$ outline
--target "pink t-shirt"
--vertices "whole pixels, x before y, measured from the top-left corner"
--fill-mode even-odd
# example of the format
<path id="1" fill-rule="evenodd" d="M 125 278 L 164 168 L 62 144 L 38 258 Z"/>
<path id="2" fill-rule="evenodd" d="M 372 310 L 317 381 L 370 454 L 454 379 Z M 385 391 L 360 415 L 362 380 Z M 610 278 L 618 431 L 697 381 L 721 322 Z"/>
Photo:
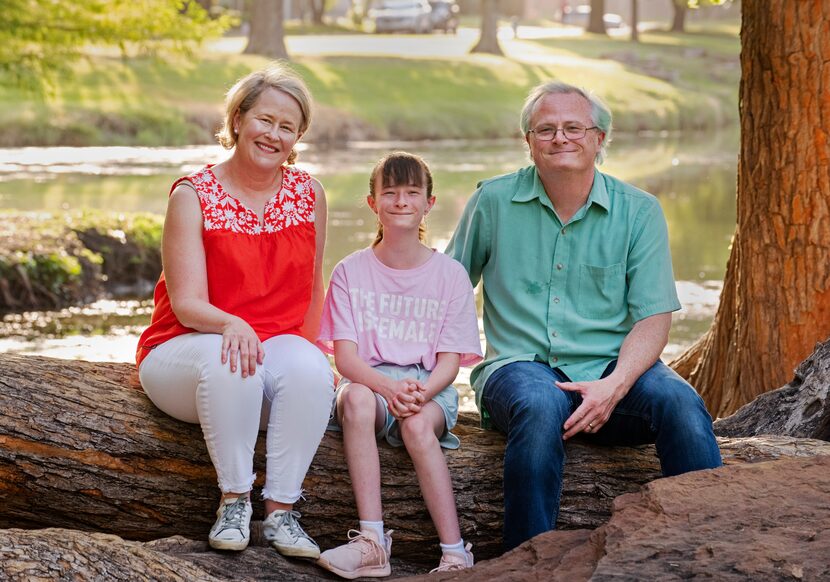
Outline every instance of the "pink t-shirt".
<path id="1" fill-rule="evenodd" d="M 461 354 L 461 365 L 470 366 L 480 361 L 482 356 L 473 291 L 468 275 L 459 262 L 437 251 L 429 260 L 417 268 L 404 270 L 390 268 L 379 261 L 370 247 L 349 255 L 338 264 L 332 274 L 324 306 L 318 343 L 325 352 L 332 354 L 334 340 L 350 340 L 357 344 L 359 357 L 371 366 L 386 363 L 404 366 L 419 364 L 430 372 L 436 366 L 436 353 L 451 352 Z"/>

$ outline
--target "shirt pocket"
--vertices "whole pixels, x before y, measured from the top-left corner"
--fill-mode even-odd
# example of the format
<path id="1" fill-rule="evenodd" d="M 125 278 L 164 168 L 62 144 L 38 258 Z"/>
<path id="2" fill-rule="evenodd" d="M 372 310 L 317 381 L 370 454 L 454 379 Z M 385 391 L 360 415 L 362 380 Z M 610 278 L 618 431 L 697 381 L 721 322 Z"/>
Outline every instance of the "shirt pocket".
<path id="1" fill-rule="evenodd" d="M 578 295 L 576 303 L 576 309 L 579 314 L 588 318 L 608 318 L 619 312 L 623 307 L 625 291 L 625 268 L 624 263 L 619 263 L 604 267 L 585 264 L 580 265 Z"/>

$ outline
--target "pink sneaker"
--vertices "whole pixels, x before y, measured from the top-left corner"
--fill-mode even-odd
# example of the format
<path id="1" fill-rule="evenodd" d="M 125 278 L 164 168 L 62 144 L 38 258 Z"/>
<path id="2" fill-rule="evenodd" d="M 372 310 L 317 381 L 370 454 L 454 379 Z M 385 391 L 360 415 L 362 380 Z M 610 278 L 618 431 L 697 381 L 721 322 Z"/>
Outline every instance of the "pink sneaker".
<path id="1" fill-rule="evenodd" d="M 474 557 L 470 551 L 473 544 L 467 542 L 463 554 L 456 552 L 444 552 L 438 566 L 429 573 L 460 570 L 471 568 L 474 564 Z"/>
<path id="2" fill-rule="evenodd" d="M 321 567 L 347 579 L 354 579 L 360 577 L 385 577 L 391 574 L 389 559 L 391 552 L 391 530 L 385 533 L 382 546 L 378 541 L 374 532 L 366 530 L 350 530 L 348 534 L 349 542 L 345 544 L 323 552 L 317 562 Z"/>

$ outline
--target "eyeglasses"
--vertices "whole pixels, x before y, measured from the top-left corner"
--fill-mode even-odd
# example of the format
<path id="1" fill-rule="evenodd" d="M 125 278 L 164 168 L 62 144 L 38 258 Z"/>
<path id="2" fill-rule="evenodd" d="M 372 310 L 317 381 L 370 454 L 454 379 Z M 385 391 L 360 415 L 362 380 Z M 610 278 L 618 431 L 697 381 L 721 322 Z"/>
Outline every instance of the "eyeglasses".
<path id="1" fill-rule="evenodd" d="M 565 138 L 569 140 L 577 140 L 585 137 L 586 133 L 590 130 L 599 129 L 598 126 L 586 127 L 576 124 L 569 124 L 562 128 L 548 127 L 543 127 L 529 130 L 529 133 L 533 133 L 538 141 L 550 141 L 554 140 L 558 132 L 561 130 Z"/>

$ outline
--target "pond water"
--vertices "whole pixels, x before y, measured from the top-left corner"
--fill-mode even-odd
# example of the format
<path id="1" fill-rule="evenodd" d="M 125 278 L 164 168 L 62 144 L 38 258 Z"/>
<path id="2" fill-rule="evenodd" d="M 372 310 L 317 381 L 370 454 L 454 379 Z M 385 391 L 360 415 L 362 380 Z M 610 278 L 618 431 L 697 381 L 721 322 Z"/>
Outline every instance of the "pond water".
<path id="1" fill-rule="evenodd" d="M 617 135 L 603 169 L 658 196 L 668 220 L 675 272 L 683 310 L 676 313 L 670 343 L 663 357 L 671 359 L 706 331 L 716 308 L 735 223 L 735 193 L 738 140 L 736 131 L 715 134 Z M 164 213 L 168 189 L 173 180 L 209 162 L 220 161 L 227 154 L 216 145 L 179 148 L 28 148 L 0 151 L 0 209 L 14 209 L 37 213 L 94 208 L 116 211 Z M 405 149 L 425 156 L 433 171 L 438 201 L 428 223 L 428 243 L 443 251 L 467 199 L 479 180 L 514 170 L 528 163 L 526 151 L 518 139 L 482 142 L 453 141 L 420 143 L 352 143 L 340 149 L 319 150 L 311 146 L 301 152 L 299 165 L 316 175 L 326 188 L 329 207 L 328 243 L 325 258 L 326 274 L 345 255 L 370 243 L 374 235 L 374 217 L 365 202 L 368 175 L 375 160 L 393 149 Z M 36 312 L 5 315 L 0 323 L 0 351 L 104 361 L 132 361 L 138 333 L 149 321 L 151 302 L 141 298 L 128 300 L 104 300 L 91 305 L 54 312 Z"/>

